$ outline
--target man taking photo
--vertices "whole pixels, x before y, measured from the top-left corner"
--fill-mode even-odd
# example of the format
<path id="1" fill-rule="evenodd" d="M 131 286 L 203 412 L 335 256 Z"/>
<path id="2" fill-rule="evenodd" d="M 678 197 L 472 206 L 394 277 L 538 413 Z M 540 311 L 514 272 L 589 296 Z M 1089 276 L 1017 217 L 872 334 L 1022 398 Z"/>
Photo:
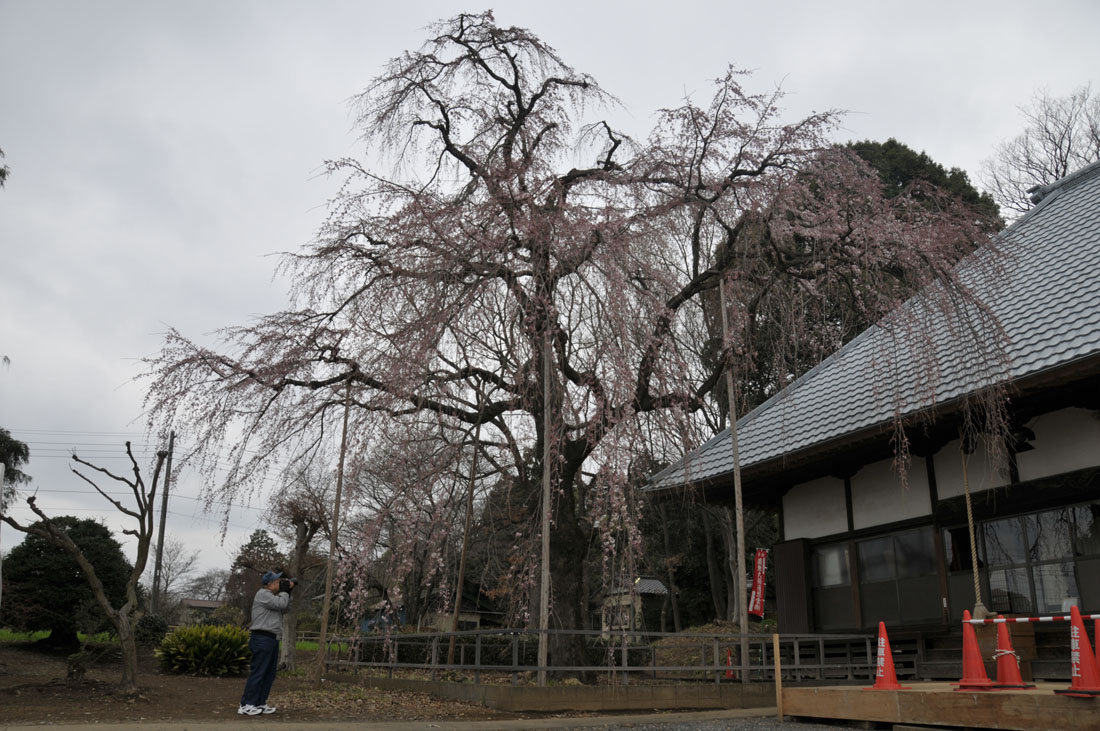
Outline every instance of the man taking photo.
<path id="1" fill-rule="evenodd" d="M 252 653 L 250 671 L 238 711 L 240 715 L 273 714 L 277 708 L 266 704 L 275 678 L 279 652 L 279 643 L 282 633 L 282 616 L 290 607 L 291 601 L 290 592 L 297 582 L 283 578 L 282 572 L 268 571 L 262 576 L 262 587 L 257 591 L 252 606 L 249 647 Z"/>

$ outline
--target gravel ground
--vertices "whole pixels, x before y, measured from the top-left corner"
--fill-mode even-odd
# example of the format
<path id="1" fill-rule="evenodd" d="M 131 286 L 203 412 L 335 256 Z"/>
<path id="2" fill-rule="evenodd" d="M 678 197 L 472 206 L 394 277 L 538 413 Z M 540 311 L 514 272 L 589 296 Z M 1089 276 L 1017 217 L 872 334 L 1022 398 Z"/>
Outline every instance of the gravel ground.
<path id="1" fill-rule="evenodd" d="M 851 727 L 846 725 L 829 725 L 791 721 L 781 722 L 774 718 L 751 718 L 698 721 L 685 721 L 666 723 L 642 723 L 632 722 L 621 725 L 576 727 L 557 727 L 555 731 L 591 731 L 595 728 L 601 731 L 751 731 L 835 731 Z"/>

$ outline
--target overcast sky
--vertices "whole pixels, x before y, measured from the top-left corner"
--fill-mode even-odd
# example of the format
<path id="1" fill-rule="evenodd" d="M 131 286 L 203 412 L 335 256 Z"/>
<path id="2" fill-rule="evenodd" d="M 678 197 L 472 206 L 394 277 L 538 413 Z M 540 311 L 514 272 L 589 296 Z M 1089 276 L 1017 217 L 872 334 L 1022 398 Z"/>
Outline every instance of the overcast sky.
<path id="1" fill-rule="evenodd" d="M 29 472 L 47 513 L 102 517 L 116 531 L 124 526 L 116 513 L 67 470 L 72 449 L 117 469 L 124 439 L 144 449 L 139 359 L 156 351 L 168 324 L 205 343 L 213 330 L 283 307 L 286 283 L 272 279 L 276 253 L 306 244 L 323 221 L 334 182 L 317 176 L 323 161 L 359 152 L 346 100 L 364 88 L 389 58 L 423 43 L 426 24 L 462 11 L 478 12 L 485 7 L 451 2 L 113 1 L 0 0 L 0 144 L 12 173 L 0 195 L 0 352 L 12 361 L 0 374 L 0 424 L 32 447 Z M 839 140 L 896 138 L 947 166 L 963 167 L 976 180 L 980 161 L 1022 127 L 1017 109 L 1041 86 L 1059 95 L 1095 79 L 1100 69 L 1100 2 L 772 2 L 612 2 L 563 0 L 549 3 L 497 2 L 498 23 L 527 26 L 626 105 L 616 121 L 634 136 L 645 136 L 657 108 L 677 105 L 687 93 L 706 99 L 710 82 L 730 64 L 756 72 L 746 86 L 764 92 L 781 82 L 791 117 L 832 107 L 850 110 Z M 252 529 L 261 526 L 263 497 L 230 513 L 227 539 L 220 543 L 219 518 L 201 513 L 197 476 L 183 471 L 169 510 L 168 531 L 201 550 L 202 568 L 225 567 Z M 22 537 L 6 527 L 0 545 L 5 551 Z"/>

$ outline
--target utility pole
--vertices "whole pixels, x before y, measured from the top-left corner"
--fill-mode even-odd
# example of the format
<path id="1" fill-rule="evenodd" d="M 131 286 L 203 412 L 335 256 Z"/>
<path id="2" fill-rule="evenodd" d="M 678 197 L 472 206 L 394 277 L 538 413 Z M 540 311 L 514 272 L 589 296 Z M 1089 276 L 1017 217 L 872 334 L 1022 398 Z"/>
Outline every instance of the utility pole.
<path id="1" fill-rule="evenodd" d="M 174 447 L 175 430 L 170 432 L 167 461 L 167 466 L 163 486 L 162 501 L 153 581 L 152 604 L 152 614 L 160 614 L 160 586 L 164 541 L 165 528 L 169 493 L 169 487 L 172 465 L 172 458 Z"/>
<path id="2" fill-rule="evenodd" d="M 724 277 L 719 280 L 720 307 L 724 349 L 730 359 L 726 372 L 727 397 L 730 423 L 731 446 L 733 461 L 737 549 L 737 571 L 740 636 L 740 660 L 743 670 L 741 679 L 743 683 L 747 683 L 748 643 L 747 638 L 748 624 L 747 601 L 747 580 L 745 562 L 744 518 L 743 514 L 741 474 L 740 470 L 735 387 L 733 372 L 732 356 L 727 319 Z"/>

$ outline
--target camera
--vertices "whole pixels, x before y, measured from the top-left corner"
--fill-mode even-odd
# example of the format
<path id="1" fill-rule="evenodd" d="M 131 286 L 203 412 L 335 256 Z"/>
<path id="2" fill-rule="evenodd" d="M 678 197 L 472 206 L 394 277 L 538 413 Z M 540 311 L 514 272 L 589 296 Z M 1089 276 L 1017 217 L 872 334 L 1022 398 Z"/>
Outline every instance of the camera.
<path id="1" fill-rule="evenodd" d="M 290 593 L 293 589 L 297 582 L 297 579 L 280 578 L 279 592 L 282 593 L 283 592 Z"/>

